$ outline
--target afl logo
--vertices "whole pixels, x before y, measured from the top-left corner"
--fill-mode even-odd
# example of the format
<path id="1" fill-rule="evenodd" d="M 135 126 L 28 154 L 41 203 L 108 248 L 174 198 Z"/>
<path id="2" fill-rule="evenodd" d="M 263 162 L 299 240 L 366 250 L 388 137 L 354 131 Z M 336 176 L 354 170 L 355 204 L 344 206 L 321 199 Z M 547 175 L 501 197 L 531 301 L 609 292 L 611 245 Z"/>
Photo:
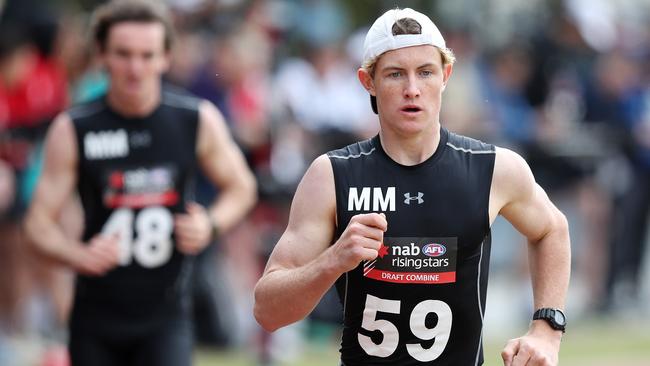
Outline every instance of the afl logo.
<path id="1" fill-rule="evenodd" d="M 446 248 L 444 245 L 436 243 L 430 243 L 432 244 L 427 244 L 423 246 L 423 254 L 424 254 L 430 257 L 438 257 L 444 255 L 446 252 Z"/>

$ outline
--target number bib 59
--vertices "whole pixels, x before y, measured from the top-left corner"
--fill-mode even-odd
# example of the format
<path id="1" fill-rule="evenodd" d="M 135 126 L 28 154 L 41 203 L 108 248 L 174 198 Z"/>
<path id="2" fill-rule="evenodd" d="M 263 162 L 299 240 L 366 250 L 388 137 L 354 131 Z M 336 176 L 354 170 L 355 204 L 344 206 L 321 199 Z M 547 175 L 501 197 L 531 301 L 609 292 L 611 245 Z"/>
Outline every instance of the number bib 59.
<path id="1" fill-rule="evenodd" d="M 429 362 L 438 358 L 443 352 L 448 342 L 452 325 L 452 312 L 449 306 L 445 302 L 437 300 L 426 300 L 417 304 L 410 313 L 410 331 L 417 337 L 425 341 L 435 339 L 433 345 L 429 348 L 425 348 L 419 343 L 411 343 L 405 345 L 410 356 L 421 362 Z M 397 327 L 388 320 L 377 319 L 377 312 L 400 314 L 401 301 L 383 299 L 367 294 L 365 306 L 363 314 L 362 328 L 369 331 L 381 331 L 383 340 L 377 345 L 369 336 L 358 334 L 358 341 L 364 351 L 369 355 L 385 358 L 391 356 L 397 349 L 399 342 L 399 332 Z M 439 320 L 434 328 L 427 328 L 425 324 L 426 316 L 431 313 L 435 313 Z"/>

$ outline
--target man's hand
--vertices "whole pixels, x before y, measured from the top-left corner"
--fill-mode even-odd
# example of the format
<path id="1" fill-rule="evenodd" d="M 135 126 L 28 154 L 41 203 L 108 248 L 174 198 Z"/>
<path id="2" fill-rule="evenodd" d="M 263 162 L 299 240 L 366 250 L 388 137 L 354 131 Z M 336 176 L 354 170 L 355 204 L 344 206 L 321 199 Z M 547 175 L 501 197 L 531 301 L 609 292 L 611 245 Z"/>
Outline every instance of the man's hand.
<path id="1" fill-rule="evenodd" d="M 102 234 L 98 234 L 91 239 L 87 245 L 83 246 L 72 264 L 76 271 L 84 275 L 91 276 L 100 276 L 104 275 L 109 271 L 118 266 L 119 262 L 119 245 L 117 236 L 107 236 Z"/>
<path id="2" fill-rule="evenodd" d="M 539 321 L 534 321 L 529 332 L 522 337 L 510 340 L 506 345 L 501 354 L 505 366 L 554 366 L 558 365 L 558 356 L 562 332 L 552 329 L 546 324 Z"/>
<path id="3" fill-rule="evenodd" d="M 191 202 L 186 205 L 187 214 L 175 214 L 175 232 L 178 251 L 188 255 L 195 255 L 205 248 L 209 244 L 212 228 L 211 220 L 205 208 L 197 203 Z"/>
<path id="4" fill-rule="evenodd" d="M 336 261 L 335 266 L 342 274 L 357 267 L 362 260 L 372 260 L 376 258 L 383 241 L 383 237 L 384 233 L 387 229 L 387 222 L 384 214 L 371 213 L 355 215 L 351 218 L 348 225 L 337 242 L 332 247 L 332 258 Z"/>

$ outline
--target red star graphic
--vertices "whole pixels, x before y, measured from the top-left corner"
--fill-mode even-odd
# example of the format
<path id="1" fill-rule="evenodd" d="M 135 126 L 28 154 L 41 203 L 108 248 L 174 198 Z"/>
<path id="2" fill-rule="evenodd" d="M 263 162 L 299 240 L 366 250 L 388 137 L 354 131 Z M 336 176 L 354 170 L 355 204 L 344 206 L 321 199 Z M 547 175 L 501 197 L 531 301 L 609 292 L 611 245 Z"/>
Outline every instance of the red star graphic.
<path id="1" fill-rule="evenodd" d="M 109 178 L 109 183 L 111 187 L 115 189 L 119 189 L 123 188 L 124 182 L 124 178 L 122 173 L 120 172 L 112 172 Z"/>
<path id="2" fill-rule="evenodd" d="M 383 242 L 380 248 L 379 247 L 378 255 L 382 260 L 384 256 L 388 254 L 388 246 L 385 246 Z"/>

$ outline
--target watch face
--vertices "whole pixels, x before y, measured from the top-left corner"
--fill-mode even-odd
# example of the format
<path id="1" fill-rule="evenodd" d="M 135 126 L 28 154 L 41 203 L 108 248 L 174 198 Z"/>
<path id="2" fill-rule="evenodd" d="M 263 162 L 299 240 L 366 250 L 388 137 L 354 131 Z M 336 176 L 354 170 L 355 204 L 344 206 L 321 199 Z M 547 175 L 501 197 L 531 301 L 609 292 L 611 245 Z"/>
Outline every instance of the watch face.
<path id="1" fill-rule="evenodd" d="M 565 315 L 560 311 L 559 310 L 555 310 L 554 315 L 554 319 L 557 324 L 561 325 L 565 325 L 566 321 Z"/>

